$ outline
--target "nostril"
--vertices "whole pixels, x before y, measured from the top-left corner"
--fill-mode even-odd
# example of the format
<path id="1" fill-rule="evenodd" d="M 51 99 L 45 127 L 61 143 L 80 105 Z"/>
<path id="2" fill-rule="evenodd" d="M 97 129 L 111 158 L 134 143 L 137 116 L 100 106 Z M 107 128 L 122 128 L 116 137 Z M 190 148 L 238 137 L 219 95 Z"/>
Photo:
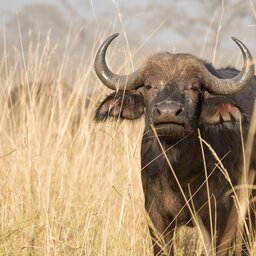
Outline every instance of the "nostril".
<path id="1" fill-rule="evenodd" d="M 154 112 L 159 115 L 161 114 L 162 110 L 161 111 L 161 106 L 159 104 L 155 104 L 154 108 Z"/>
<path id="2" fill-rule="evenodd" d="M 182 108 L 181 108 L 179 109 L 175 112 L 175 115 L 177 116 L 182 112 Z"/>
<path id="3" fill-rule="evenodd" d="M 157 107 L 156 108 L 157 114 L 160 115 L 161 114 L 161 110 Z"/>
<path id="4" fill-rule="evenodd" d="M 153 112 L 153 118 L 154 122 L 157 122 L 160 117 L 162 116 L 161 113 L 161 109 L 157 106 L 155 106 Z"/>

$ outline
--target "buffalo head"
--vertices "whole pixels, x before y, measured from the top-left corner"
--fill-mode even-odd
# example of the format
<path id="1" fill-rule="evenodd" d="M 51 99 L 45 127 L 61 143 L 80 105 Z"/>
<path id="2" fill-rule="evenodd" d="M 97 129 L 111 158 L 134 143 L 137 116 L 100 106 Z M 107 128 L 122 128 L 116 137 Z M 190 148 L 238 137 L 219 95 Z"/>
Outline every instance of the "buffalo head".
<path id="1" fill-rule="evenodd" d="M 218 123 L 222 120 L 227 121 L 238 120 L 240 117 L 239 109 L 226 97 L 240 91 L 250 82 L 254 74 L 254 67 L 252 58 L 250 52 L 242 42 L 235 38 L 232 38 L 241 49 L 244 59 L 244 63 L 242 71 L 232 78 L 227 79 L 223 79 L 216 73 L 211 71 L 203 61 L 189 54 L 172 54 L 167 52 L 159 53 L 150 57 L 141 68 L 129 75 L 118 75 L 113 73 L 107 66 L 105 57 L 108 46 L 118 34 L 114 34 L 107 39 L 98 50 L 95 61 L 95 70 L 99 78 L 108 88 L 118 91 L 105 99 L 97 110 L 96 117 L 100 121 L 110 116 L 123 119 L 135 119 L 140 117 L 144 112 L 146 123 L 146 130 L 150 131 L 153 124 L 159 136 L 163 136 L 166 139 L 179 139 L 188 134 L 201 124 L 200 122 Z M 223 100 L 223 104 L 219 104 L 221 109 L 210 115 L 209 111 L 202 110 L 203 99 L 210 98 L 210 95 L 218 95 L 219 101 Z"/>

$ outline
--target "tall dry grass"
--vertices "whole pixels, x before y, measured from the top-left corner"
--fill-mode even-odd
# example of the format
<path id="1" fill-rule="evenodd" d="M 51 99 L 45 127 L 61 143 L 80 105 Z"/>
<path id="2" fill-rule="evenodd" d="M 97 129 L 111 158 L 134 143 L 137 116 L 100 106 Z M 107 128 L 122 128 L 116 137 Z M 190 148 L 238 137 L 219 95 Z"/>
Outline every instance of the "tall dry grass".
<path id="1" fill-rule="evenodd" d="M 44 43 L 40 38 L 35 42 L 31 42 L 27 55 L 21 48 L 16 50 L 11 60 L 7 46 L 0 63 L 1 80 L 0 144 L 0 255 L 151 255 L 151 244 L 147 228 L 147 219 L 143 205 L 143 195 L 140 180 L 140 163 L 139 159 L 140 141 L 143 127 L 142 120 L 132 124 L 125 122 L 119 124 L 108 122 L 98 125 L 93 119 L 95 107 L 105 94 L 101 87 L 91 96 L 87 96 L 86 92 L 90 87 L 99 85 L 92 70 L 95 51 L 84 54 L 85 65 L 79 64 L 71 66 L 68 45 L 61 61 L 56 62 L 54 49 L 51 45 L 49 37 Z M 66 73 L 70 74 L 72 83 L 67 91 L 65 82 Z M 10 101 L 10 95 L 14 87 L 20 88 L 16 93 L 15 101 Z M 48 88 L 38 93 L 38 88 Z"/>
<path id="2" fill-rule="evenodd" d="M 95 48 L 82 54 L 80 63 L 72 63 L 69 49 L 73 47 L 73 42 L 68 37 L 66 50 L 61 61 L 55 61 L 55 49 L 51 44 L 49 36 L 44 42 L 38 37 L 37 41 L 30 41 L 28 54 L 23 50 L 22 39 L 20 34 L 20 47 L 14 51 L 14 57 L 10 59 L 7 45 L 0 62 L 1 107 L 0 114 L 0 255 L 146 255 L 152 255 L 152 248 L 147 225 L 151 223 L 144 209 L 143 193 L 140 178 L 140 144 L 144 126 L 143 120 L 132 121 L 96 123 L 93 118 L 96 107 L 108 92 L 100 84 L 93 71 L 93 63 L 96 50 L 101 38 L 95 38 Z M 208 241 L 199 219 L 194 214 L 194 219 L 199 230 L 199 240 L 203 245 L 190 245 L 183 254 L 183 246 L 191 243 L 193 231 L 187 239 L 182 232 L 178 232 L 176 247 L 178 255 L 186 254 L 200 255 L 202 248 L 214 248 L 214 241 Z M 244 223 L 244 207 L 248 205 L 247 190 L 247 171 L 245 167 L 245 179 L 242 186 L 246 191 L 237 196 L 237 208 L 241 213 L 240 226 Z M 130 64 L 127 60 L 120 69 L 129 72 Z M 248 162 L 248 156 L 253 153 L 245 146 L 245 162 Z M 91 86 L 98 87 L 90 97 L 87 93 Z M 219 162 L 220 170 L 228 177 L 225 169 L 221 164 L 221 160 L 216 156 Z M 18 88 L 14 97 L 9 98 L 14 88 Z M 255 122 L 252 126 L 252 134 L 255 134 Z M 214 222 L 211 231 L 214 235 L 215 229 Z M 205 255 L 215 254 L 208 250 Z M 110 54 L 107 59 L 116 59 Z M 125 58 L 130 59 L 130 52 Z M 248 145 L 253 140 L 250 136 Z M 254 239 L 252 234 L 251 248 Z M 213 222 L 217 220 L 212 215 Z M 66 74 L 70 75 L 68 80 Z M 207 144 L 202 140 L 202 144 Z M 233 191 L 238 191 L 233 187 Z"/>

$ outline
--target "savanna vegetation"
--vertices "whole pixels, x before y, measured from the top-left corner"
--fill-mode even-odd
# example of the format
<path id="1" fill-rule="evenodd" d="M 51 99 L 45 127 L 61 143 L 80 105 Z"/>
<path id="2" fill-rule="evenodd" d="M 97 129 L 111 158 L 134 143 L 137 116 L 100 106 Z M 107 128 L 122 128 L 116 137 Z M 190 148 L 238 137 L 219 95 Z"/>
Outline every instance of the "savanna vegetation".
<path id="1" fill-rule="evenodd" d="M 152 255 L 151 241 L 148 230 L 149 219 L 144 209 L 143 193 L 140 178 L 140 144 L 144 126 L 143 118 L 134 122 L 127 121 L 98 123 L 94 121 L 94 115 L 97 105 L 109 91 L 102 86 L 92 70 L 96 49 L 106 35 L 100 34 L 95 40 L 95 48 L 81 54 L 81 63 L 72 63 L 69 50 L 72 40 L 68 38 L 67 47 L 61 59 L 55 60 L 55 48 L 51 45 L 50 38 L 30 42 L 28 53 L 24 53 L 21 34 L 19 48 L 11 49 L 6 45 L 0 61 L 1 88 L 0 131 L 0 255 L 135 255 Z M 187 256 L 189 250 L 193 255 L 200 255 L 203 247 L 201 243 L 203 232 L 199 232 L 199 241 L 196 240 L 196 230 L 190 230 L 190 235 L 185 237 L 182 229 L 176 240 L 176 253 Z M 244 192 L 238 194 L 238 210 L 241 214 L 240 226 L 242 226 L 248 201 L 247 192 L 253 188 L 243 184 Z M 130 72 L 131 52 L 125 52 L 124 61 L 118 72 Z M 250 155 L 250 145 L 253 135 L 245 144 L 245 163 Z M 252 239 L 249 246 L 253 248 L 254 234 L 248 229 Z M 96 88 L 92 94 L 86 93 L 92 87 Z M 252 126 L 251 135 L 255 133 L 255 122 Z M 113 65 L 116 58 L 109 57 Z M 241 229 L 239 229 L 237 243 L 239 248 L 239 236 Z M 247 177 L 247 168 L 245 168 L 245 177 Z M 225 175 L 225 168 L 220 165 Z M 68 83 L 65 77 L 69 74 Z M 187 248 L 183 249 L 185 243 Z"/>

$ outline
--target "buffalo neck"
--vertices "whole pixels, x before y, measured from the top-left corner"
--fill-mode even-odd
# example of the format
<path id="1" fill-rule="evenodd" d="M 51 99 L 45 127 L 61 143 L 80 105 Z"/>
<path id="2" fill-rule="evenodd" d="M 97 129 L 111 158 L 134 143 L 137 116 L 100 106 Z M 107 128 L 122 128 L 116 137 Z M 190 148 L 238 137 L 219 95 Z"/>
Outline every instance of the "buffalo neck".
<path id="1" fill-rule="evenodd" d="M 162 175 L 166 176 L 174 187 L 176 183 L 173 175 L 173 170 L 180 183 L 186 185 L 192 181 L 192 177 L 194 178 L 202 174 L 203 168 L 203 163 L 201 155 L 202 155 L 198 138 L 196 132 L 194 132 L 178 140 L 168 140 L 145 135 L 143 136 L 141 149 L 142 161 L 142 170 L 145 170 L 145 174 L 153 178 Z"/>

